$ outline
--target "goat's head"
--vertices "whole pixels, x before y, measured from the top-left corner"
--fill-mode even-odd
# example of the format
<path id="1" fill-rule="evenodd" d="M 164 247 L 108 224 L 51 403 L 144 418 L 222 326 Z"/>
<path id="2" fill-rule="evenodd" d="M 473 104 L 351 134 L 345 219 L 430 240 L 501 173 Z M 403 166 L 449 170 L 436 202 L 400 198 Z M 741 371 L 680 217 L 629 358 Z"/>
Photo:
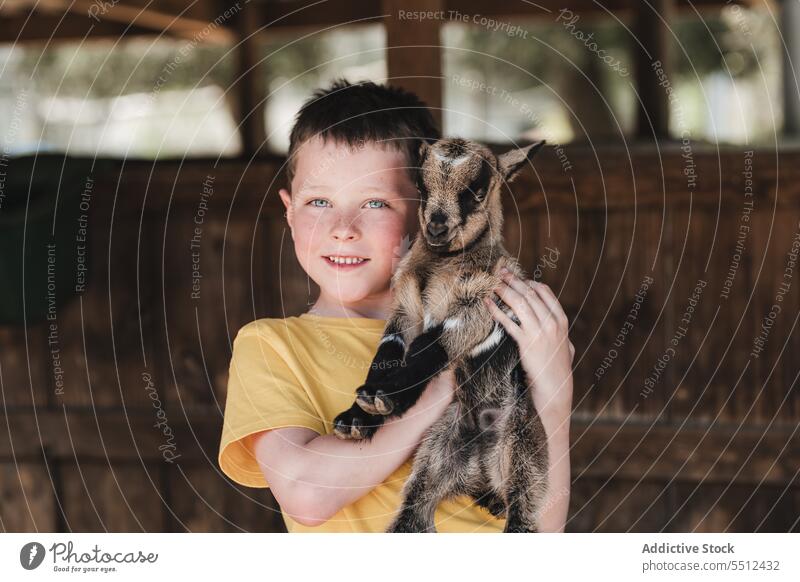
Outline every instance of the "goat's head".
<path id="1" fill-rule="evenodd" d="M 417 187 L 420 194 L 419 217 L 421 231 L 428 247 L 435 252 L 447 254 L 463 250 L 488 233 L 501 236 L 499 232 L 492 233 L 492 229 L 499 229 L 502 224 L 502 213 L 500 198 L 502 185 L 513 179 L 545 142 L 541 141 L 521 148 L 516 148 L 498 156 L 494 155 L 488 147 L 473 141 L 459 138 L 445 138 L 430 144 L 423 142 L 420 148 L 420 167 L 417 180 Z"/>

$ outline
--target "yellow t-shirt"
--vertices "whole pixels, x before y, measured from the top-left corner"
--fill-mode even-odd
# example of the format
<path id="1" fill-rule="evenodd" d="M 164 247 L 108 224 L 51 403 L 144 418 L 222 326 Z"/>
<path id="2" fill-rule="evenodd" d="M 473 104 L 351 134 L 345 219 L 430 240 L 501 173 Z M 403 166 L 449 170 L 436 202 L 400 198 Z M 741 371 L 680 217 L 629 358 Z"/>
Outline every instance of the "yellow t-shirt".
<path id="1" fill-rule="evenodd" d="M 221 468 L 232 480 L 246 486 L 262 488 L 269 486 L 254 457 L 249 436 L 261 431 L 288 426 L 306 427 L 320 434 L 330 434 L 334 417 L 352 405 L 356 388 L 364 383 L 385 326 L 385 319 L 343 318 L 304 314 L 284 319 L 260 319 L 245 325 L 234 340 L 223 429 L 218 460 Z M 284 514 L 288 532 L 384 532 L 401 504 L 402 487 L 412 467 L 413 455 L 381 484 L 350 505 L 343 508 L 328 521 L 317 527 L 304 526 Z M 501 532 L 506 520 L 496 518 L 465 495 L 441 501 L 434 515 L 437 530 L 441 532 Z"/>

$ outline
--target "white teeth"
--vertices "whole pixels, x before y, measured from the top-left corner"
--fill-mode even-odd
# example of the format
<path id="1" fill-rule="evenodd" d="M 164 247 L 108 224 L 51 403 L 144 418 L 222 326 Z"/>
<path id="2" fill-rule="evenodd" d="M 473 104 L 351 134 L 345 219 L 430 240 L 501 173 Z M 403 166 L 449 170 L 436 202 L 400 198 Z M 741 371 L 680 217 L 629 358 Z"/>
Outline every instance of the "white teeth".
<path id="1" fill-rule="evenodd" d="M 340 264 L 358 264 L 363 263 L 366 259 L 354 257 L 345 257 L 329 256 L 328 259 L 335 263 Z"/>

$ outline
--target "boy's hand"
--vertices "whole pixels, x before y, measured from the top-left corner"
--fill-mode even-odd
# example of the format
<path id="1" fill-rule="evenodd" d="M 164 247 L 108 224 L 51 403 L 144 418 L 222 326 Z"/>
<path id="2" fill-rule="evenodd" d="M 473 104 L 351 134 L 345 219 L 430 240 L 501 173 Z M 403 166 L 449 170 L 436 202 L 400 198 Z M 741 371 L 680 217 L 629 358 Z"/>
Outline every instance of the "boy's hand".
<path id="1" fill-rule="evenodd" d="M 575 349 L 568 337 L 568 319 L 551 289 L 545 284 L 529 280 L 523 281 L 503 268 L 499 274 L 503 281 L 494 291 L 512 310 L 521 323 L 516 323 L 489 298 L 484 299 L 494 319 L 502 324 L 511 337 L 518 343 L 522 365 L 529 379 L 536 388 L 532 390 L 535 405 L 541 414 L 544 409 L 568 416 L 571 409 L 572 395 L 572 363 Z"/>

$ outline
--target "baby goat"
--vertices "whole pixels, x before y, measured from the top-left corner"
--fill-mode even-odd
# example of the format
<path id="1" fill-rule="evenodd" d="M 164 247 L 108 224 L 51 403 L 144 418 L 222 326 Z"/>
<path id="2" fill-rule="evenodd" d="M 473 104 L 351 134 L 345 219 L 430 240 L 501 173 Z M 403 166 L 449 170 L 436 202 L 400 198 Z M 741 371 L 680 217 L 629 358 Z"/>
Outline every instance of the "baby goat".
<path id="1" fill-rule="evenodd" d="M 458 385 L 453 402 L 428 430 L 416 454 L 399 512 L 387 532 L 434 532 L 434 512 L 439 502 L 448 496 L 470 495 L 497 517 L 506 517 L 505 532 L 533 532 L 546 490 L 547 453 L 546 436 L 529 391 L 529 383 L 521 365 L 517 343 L 493 317 L 481 299 L 490 296 L 517 324 L 519 320 L 491 290 L 501 282 L 497 272 L 502 265 L 523 279 L 522 269 L 503 247 L 501 190 L 545 143 L 540 142 L 496 156 L 485 146 L 465 139 L 444 139 L 420 146 L 420 168 L 417 184 L 421 198 L 419 209 L 420 230 L 392 278 L 394 307 L 365 383 L 357 391 L 354 405 L 334 419 L 334 433 L 344 439 L 370 439 L 387 417 L 402 415 L 415 403 L 431 379 L 453 365 Z"/>

